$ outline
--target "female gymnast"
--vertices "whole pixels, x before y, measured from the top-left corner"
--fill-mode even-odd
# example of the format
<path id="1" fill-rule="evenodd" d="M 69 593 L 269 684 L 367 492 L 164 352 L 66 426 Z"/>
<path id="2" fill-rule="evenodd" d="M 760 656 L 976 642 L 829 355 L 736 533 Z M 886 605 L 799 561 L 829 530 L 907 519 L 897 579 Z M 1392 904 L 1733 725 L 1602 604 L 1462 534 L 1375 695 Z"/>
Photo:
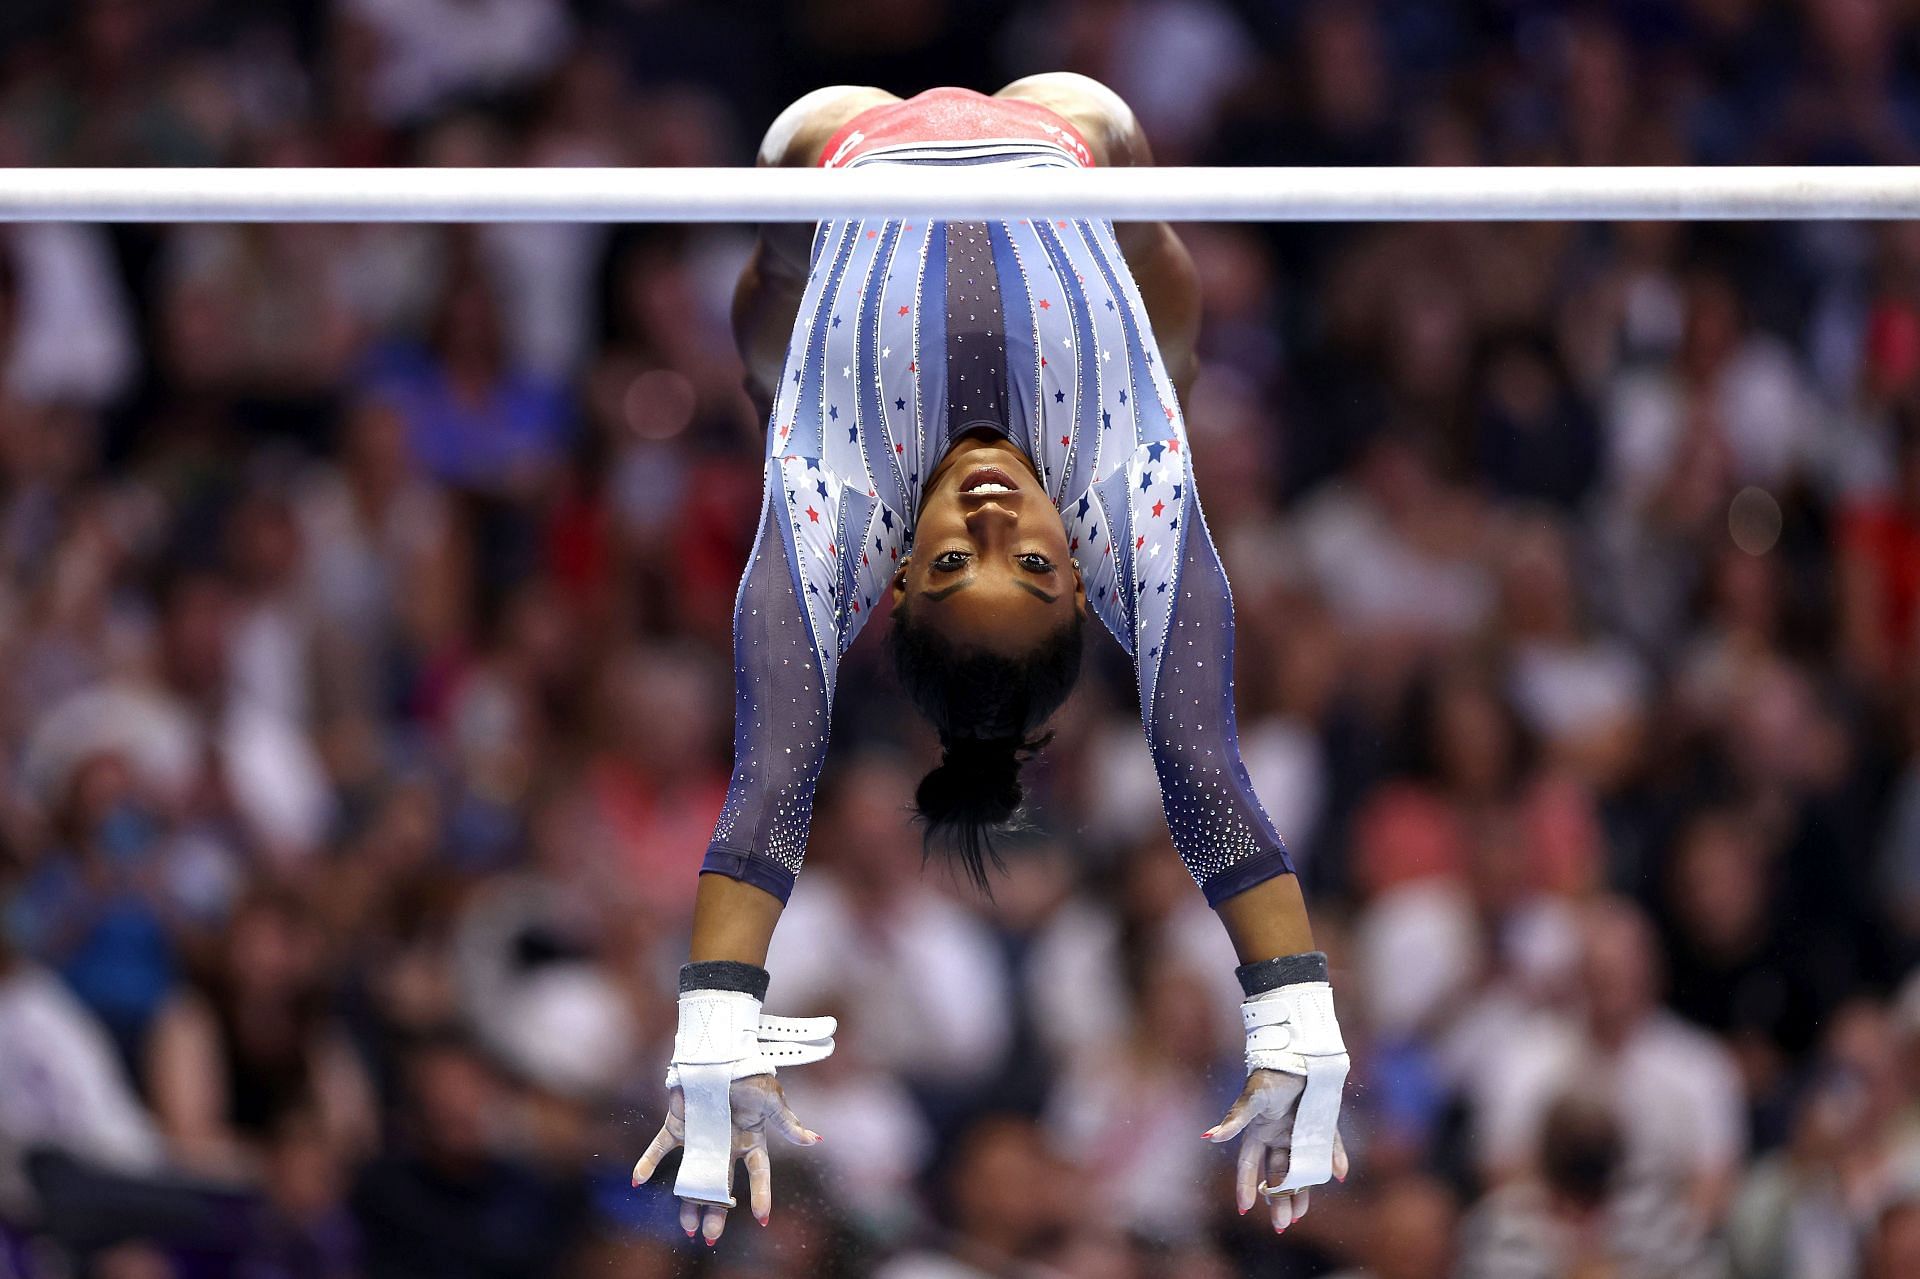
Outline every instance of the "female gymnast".
<path id="1" fill-rule="evenodd" d="M 1238 950 L 1249 1076 L 1243 1093 L 1206 1140 L 1240 1139 L 1235 1196 L 1243 1214 L 1262 1196 L 1279 1231 L 1307 1211 L 1310 1187 L 1347 1172 L 1336 1124 L 1347 1063 L 1327 976 L 1284 845 L 1255 797 L 1238 751 L 1232 693 L 1233 628 L 1229 587 L 1197 502 L 1176 388 L 1192 367 L 1199 298 L 1191 262 L 1170 227 L 1036 217 L 1002 222 L 857 220 L 764 229 L 739 285 L 734 316 L 751 387 L 771 409 L 762 517 L 735 613 L 736 758 L 728 799 L 701 869 L 688 965 L 683 968 L 667 1120 L 632 1172 L 638 1186 L 673 1147 L 686 1146 L 675 1187 L 684 1228 L 714 1244 L 726 1225 L 733 1162 L 745 1160 L 752 1213 L 764 1223 L 772 1207 L 767 1133 L 803 1146 L 821 1140 L 788 1109 L 773 1070 L 831 1053 L 833 1020 L 762 1017 L 767 946 L 803 857 L 840 657 L 876 608 L 893 607 L 890 648 L 905 689 L 938 732 L 944 755 L 915 795 L 930 845 L 946 844 L 973 880 L 984 883 L 990 836 L 1021 804 L 1020 769 L 1078 676 L 1083 622 L 1093 612 L 1135 659 L 1141 708 L 1175 845 Z M 784 111 L 762 143 L 761 165 L 1132 165 L 1152 162 L 1132 112 L 1107 87 L 1061 72 L 1018 81 L 993 97 L 941 88 L 905 101 L 873 88 L 823 88 Z"/>

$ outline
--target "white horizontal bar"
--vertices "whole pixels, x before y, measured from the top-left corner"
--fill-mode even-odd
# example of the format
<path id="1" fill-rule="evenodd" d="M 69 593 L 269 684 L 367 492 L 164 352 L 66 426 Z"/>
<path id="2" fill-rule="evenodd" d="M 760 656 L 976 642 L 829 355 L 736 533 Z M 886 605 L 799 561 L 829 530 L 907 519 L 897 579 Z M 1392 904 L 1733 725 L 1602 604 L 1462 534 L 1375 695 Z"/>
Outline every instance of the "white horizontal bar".
<path id="1" fill-rule="evenodd" d="M 845 171 L 735 168 L 319 169 L 0 169 L 0 221 L 173 222 L 765 222 L 872 216 L 929 218 L 1105 217 L 1117 220 L 1236 221 L 1434 221 L 1891 219 L 1920 216 L 1920 167 L 1335 168 L 997 169 L 873 165 Z"/>

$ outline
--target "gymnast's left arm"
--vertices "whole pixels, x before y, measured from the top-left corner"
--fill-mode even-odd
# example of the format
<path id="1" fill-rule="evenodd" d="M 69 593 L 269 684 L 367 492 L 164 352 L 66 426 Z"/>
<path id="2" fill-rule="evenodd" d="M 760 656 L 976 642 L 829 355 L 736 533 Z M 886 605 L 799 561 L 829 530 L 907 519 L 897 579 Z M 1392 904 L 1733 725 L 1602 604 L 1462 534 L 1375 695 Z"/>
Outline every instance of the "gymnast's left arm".
<path id="1" fill-rule="evenodd" d="M 1248 1077 L 1243 1093 L 1206 1139 L 1222 1143 L 1240 1136 L 1235 1196 L 1241 1213 L 1266 1198 L 1276 1230 L 1283 1230 L 1307 1211 L 1310 1186 L 1347 1175 L 1347 1158 L 1337 1125 L 1348 1060 L 1334 1010 L 1326 956 L 1315 949 L 1306 907 L 1284 843 L 1256 797 L 1240 754 L 1233 697 L 1234 622 L 1229 584 L 1200 508 L 1180 444 L 1149 445 L 1132 467 L 1129 542 L 1135 549 L 1136 631 L 1133 648 L 1141 673 L 1142 711 L 1174 843 L 1232 938 L 1240 963 Z M 1145 542 L 1155 539 L 1165 555 L 1149 553 Z"/>

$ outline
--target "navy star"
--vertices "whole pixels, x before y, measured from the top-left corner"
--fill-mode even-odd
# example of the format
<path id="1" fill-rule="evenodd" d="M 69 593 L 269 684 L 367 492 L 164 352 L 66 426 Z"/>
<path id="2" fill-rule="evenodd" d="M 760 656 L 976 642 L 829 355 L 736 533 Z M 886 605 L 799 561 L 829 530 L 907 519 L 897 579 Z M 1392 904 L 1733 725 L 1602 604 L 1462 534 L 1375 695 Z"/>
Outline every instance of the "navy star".
<path id="1" fill-rule="evenodd" d="M 1089 535 L 1089 540 L 1094 541 L 1098 540 L 1099 534 L 1099 530 L 1098 526 L 1094 526 Z"/>
<path id="2" fill-rule="evenodd" d="M 1158 650 L 1157 646 L 1156 646 L 1150 650 L 1148 656 L 1152 658 L 1157 656 Z"/>
<path id="3" fill-rule="evenodd" d="M 807 458 L 807 469 L 812 470 L 819 470 L 818 459 L 812 458 Z"/>
<path id="4" fill-rule="evenodd" d="M 1172 493 L 1173 498 L 1177 503 L 1181 494 L 1181 485 L 1177 483 L 1173 486 Z"/>
<path id="5" fill-rule="evenodd" d="M 1055 397 L 1055 403 L 1063 403 L 1065 398 L 1063 390 L 1056 390 Z"/>
<path id="6" fill-rule="evenodd" d="M 1111 414 L 1107 411 L 1103 410 L 1101 415 L 1102 419 L 1102 426 L 1103 430 L 1111 428 Z"/>
<path id="7" fill-rule="evenodd" d="M 841 325 L 841 317 L 835 315 L 832 320 L 832 327 L 837 328 Z"/>
<path id="8" fill-rule="evenodd" d="M 1149 471 L 1143 473 L 1140 488 L 1142 492 L 1148 491 L 1152 484 L 1152 473 Z"/>
<path id="9" fill-rule="evenodd" d="M 1157 585 L 1156 589 L 1157 593 L 1165 593 L 1167 585 L 1166 581 L 1163 581 Z"/>
<path id="10" fill-rule="evenodd" d="M 893 526 L 893 514 L 890 508 L 883 508 L 882 517 L 882 523 L 887 529 L 891 530 Z"/>
<path id="11" fill-rule="evenodd" d="M 817 597 L 818 593 L 818 589 L 816 585 L 810 583 L 808 586 L 808 593 Z"/>
<path id="12" fill-rule="evenodd" d="M 1176 518 L 1171 520 L 1169 526 L 1170 531 L 1173 530 L 1177 530 L 1179 526 L 1179 520 Z"/>
<path id="13" fill-rule="evenodd" d="M 1079 502 L 1076 512 L 1076 517 L 1084 517 L 1087 513 L 1090 507 L 1090 496 L 1083 495 Z"/>
<path id="14" fill-rule="evenodd" d="M 828 495 L 828 490 L 823 480 L 817 483 L 818 493 L 824 500 Z"/>
<path id="15" fill-rule="evenodd" d="M 837 405 L 830 405 L 829 414 L 830 421 L 831 420 L 837 421 L 838 415 Z"/>
<path id="16" fill-rule="evenodd" d="M 909 483 L 917 483 L 918 476 L 916 472 L 910 474 L 909 479 Z"/>
<path id="17" fill-rule="evenodd" d="M 1103 585 L 1097 592 L 1096 599 L 1103 599 L 1106 593 L 1106 589 Z"/>
<path id="18" fill-rule="evenodd" d="M 849 428 L 849 443 L 857 443 L 857 427 Z"/>
<path id="19" fill-rule="evenodd" d="M 896 398 L 895 404 L 896 410 L 904 410 L 905 406 L 904 398 Z"/>
<path id="20" fill-rule="evenodd" d="M 801 370 L 795 369 L 793 376 L 794 383 L 797 384 L 801 381 Z"/>
<path id="21" fill-rule="evenodd" d="M 1125 390 L 1121 390 L 1118 395 L 1119 402 L 1123 404 L 1127 403 L 1127 393 Z"/>
<path id="22" fill-rule="evenodd" d="M 1156 462 L 1161 460 L 1164 449 L 1164 444 L 1155 442 L 1147 446 L 1150 461 Z"/>
<path id="23" fill-rule="evenodd" d="M 1115 302 L 1110 298 L 1105 301 L 1105 307 L 1110 311 L 1115 310 Z"/>

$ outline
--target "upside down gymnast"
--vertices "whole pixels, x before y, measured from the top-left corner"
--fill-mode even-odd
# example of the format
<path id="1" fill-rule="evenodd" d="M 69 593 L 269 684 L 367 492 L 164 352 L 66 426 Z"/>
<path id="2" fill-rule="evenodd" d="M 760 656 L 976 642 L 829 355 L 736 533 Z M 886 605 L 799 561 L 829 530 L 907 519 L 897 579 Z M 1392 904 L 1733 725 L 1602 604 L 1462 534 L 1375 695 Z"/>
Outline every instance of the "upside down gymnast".
<path id="1" fill-rule="evenodd" d="M 751 1211 L 764 1223 L 772 1209 L 768 1133 L 803 1146 L 821 1140 L 789 1110 L 774 1072 L 832 1052 L 833 1019 L 763 1017 L 768 944 L 802 861 L 841 655 L 876 609 L 892 606 L 890 650 L 905 689 L 938 732 L 944 756 L 915 794 L 928 839 L 984 885 L 993 835 L 1020 807 L 1020 763 L 1045 744 L 1044 726 L 1077 679 L 1085 617 L 1096 614 L 1135 660 L 1141 709 L 1175 846 L 1237 947 L 1247 1041 L 1245 1090 L 1205 1140 L 1239 1140 L 1235 1195 L 1242 1214 L 1263 1197 L 1280 1231 L 1308 1210 L 1309 1188 L 1347 1171 L 1336 1123 L 1348 1064 L 1327 976 L 1285 848 L 1253 792 L 1238 751 L 1232 693 L 1233 624 L 1229 587 L 1199 507 L 1176 389 L 1191 372 L 1198 289 L 1186 251 L 1167 225 L 1045 218 L 1004 221 L 846 220 L 762 232 L 735 296 L 735 323 L 752 390 L 771 413 L 761 522 L 737 600 L 735 761 L 728 798 L 701 868 L 689 962 L 682 971 L 667 1120 L 632 1171 L 638 1186 L 677 1145 L 686 1147 L 675 1186 L 683 1228 L 713 1244 L 726 1226 L 734 1162 L 746 1163 Z M 1106 87 L 1061 72 L 1020 80 L 993 97 L 941 88 L 904 101 L 874 88 L 834 87 L 803 97 L 777 119 L 760 150 L 761 165 L 1126 165 L 1152 162 L 1132 112 Z"/>

